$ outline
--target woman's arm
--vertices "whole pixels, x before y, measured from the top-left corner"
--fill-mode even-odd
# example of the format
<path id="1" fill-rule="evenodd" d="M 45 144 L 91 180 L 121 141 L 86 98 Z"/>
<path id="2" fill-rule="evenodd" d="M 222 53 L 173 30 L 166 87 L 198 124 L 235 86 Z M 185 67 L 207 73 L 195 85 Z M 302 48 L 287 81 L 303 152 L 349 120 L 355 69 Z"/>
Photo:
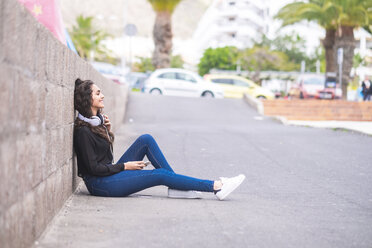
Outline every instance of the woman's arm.
<path id="1" fill-rule="evenodd" d="M 127 170 L 140 170 L 142 169 L 147 165 L 143 162 L 145 161 L 130 161 L 125 163 L 124 164 L 124 169 Z"/>
<path id="2" fill-rule="evenodd" d="M 112 164 L 99 164 L 97 161 L 97 157 L 94 145 L 95 142 L 93 134 L 88 128 L 80 128 L 78 132 L 77 136 L 75 140 L 75 145 L 77 149 L 77 156 L 79 156 L 79 160 L 84 163 L 86 168 L 92 175 L 99 176 L 107 176 L 112 175 L 124 170 L 124 163 Z"/>
<path id="3" fill-rule="evenodd" d="M 142 169 L 146 166 L 143 161 L 130 161 L 125 163 L 124 164 L 124 170 L 140 170 Z M 107 115 L 103 114 L 104 118 L 105 119 L 104 124 L 107 128 L 108 131 L 110 131 L 111 127 L 111 123 Z"/>

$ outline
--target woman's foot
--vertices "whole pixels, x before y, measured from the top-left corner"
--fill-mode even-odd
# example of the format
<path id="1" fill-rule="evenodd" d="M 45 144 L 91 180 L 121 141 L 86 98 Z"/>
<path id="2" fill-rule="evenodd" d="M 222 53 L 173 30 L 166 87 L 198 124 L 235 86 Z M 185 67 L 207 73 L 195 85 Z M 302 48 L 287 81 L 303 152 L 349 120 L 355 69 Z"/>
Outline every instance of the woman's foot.
<path id="1" fill-rule="evenodd" d="M 168 188 L 168 197 L 171 198 L 182 198 L 193 199 L 197 199 L 202 198 L 202 193 L 198 191 L 188 190 L 190 191 L 179 190 Z"/>
<path id="2" fill-rule="evenodd" d="M 224 199 L 231 193 L 244 181 L 245 177 L 246 176 L 242 174 L 238 175 L 238 176 L 230 178 L 219 178 L 221 179 L 220 181 L 216 181 L 214 185 L 214 189 L 216 197 L 220 200 L 222 200 Z M 219 185 L 222 184 L 222 185 L 220 188 Z"/>

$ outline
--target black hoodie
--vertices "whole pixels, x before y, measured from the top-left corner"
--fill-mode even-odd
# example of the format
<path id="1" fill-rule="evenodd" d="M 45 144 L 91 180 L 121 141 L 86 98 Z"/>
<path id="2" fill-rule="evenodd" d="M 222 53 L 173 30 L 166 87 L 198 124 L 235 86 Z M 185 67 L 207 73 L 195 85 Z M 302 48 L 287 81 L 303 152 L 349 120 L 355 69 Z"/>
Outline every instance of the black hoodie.
<path id="1" fill-rule="evenodd" d="M 84 175 L 99 176 L 107 176 L 112 175 L 124 170 L 124 163 L 112 164 L 113 156 L 111 151 L 109 142 L 91 131 L 88 126 L 82 126 L 75 129 L 74 134 L 74 149 L 77 156 L 78 172 L 78 176 L 83 177 Z"/>

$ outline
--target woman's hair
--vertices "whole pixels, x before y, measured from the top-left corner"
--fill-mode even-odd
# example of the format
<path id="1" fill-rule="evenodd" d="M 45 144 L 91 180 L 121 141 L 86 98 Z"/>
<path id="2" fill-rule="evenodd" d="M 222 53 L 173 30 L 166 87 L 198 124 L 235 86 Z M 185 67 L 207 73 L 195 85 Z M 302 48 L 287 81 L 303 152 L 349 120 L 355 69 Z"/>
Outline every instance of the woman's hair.
<path id="1" fill-rule="evenodd" d="M 75 82 L 74 99 L 74 108 L 82 115 L 88 118 L 92 116 L 93 114 L 91 110 L 92 100 L 93 102 L 92 95 L 92 85 L 94 84 L 91 80 L 87 80 L 83 81 L 78 78 Z"/>
<path id="2" fill-rule="evenodd" d="M 93 100 L 92 95 L 93 89 L 92 91 L 92 86 L 94 83 L 90 80 L 80 80 L 79 78 L 75 80 L 74 101 L 74 108 L 82 115 L 89 118 L 93 115 L 91 107 Z M 102 125 L 97 126 L 93 126 L 86 122 L 77 118 L 76 119 L 74 125 L 75 129 L 85 126 L 89 127 L 92 132 L 107 140 L 111 145 L 114 140 L 114 134 L 111 132 L 106 132 L 106 128 Z M 98 110 L 97 115 L 101 113 L 101 110 Z"/>

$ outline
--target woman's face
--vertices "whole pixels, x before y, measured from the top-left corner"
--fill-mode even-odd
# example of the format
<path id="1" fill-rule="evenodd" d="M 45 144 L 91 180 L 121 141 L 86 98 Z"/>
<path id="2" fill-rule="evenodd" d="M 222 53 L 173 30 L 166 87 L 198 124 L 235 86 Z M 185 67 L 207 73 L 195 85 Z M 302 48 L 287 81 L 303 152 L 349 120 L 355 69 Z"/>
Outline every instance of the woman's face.
<path id="1" fill-rule="evenodd" d="M 92 87 L 92 109 L 98 110 L 99 109 L 104 108 L 104 105 L 103 100 L 104 96 L 101 91 L 99 87 L 97 85 L 93 84 Z"/>

